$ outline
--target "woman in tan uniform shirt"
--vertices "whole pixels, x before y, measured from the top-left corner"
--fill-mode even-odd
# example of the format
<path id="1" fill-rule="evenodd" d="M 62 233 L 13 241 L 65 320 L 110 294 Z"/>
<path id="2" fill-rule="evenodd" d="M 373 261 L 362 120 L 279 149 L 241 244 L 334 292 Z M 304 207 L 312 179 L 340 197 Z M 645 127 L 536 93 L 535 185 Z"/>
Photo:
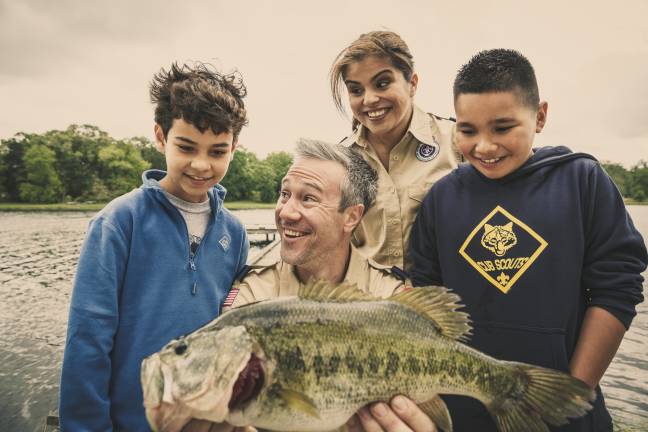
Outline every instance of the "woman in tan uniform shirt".
<path id="1" fill-rule="evenodd" d="M 425 112 L 414 105 L 413 98 L 416 92 L 418 77 L 413 68 L 413 58 L 405 42 L 395 33 L 387 31 L 376 31 L 361 35 L 338 55 L 331 68 L 330 81 L 334 101 L 339 110 L 343 112 L 343 87 L 347 92 L 348 100 L 353 116 L 353 133 L 341 142 L 359 150 L 379 174 L 379 187 L 376 203 L 366 214 L 354 233 L 353 243 L 363 254 L 382 264 L 408 269 L 410 264 L 407 254 L 410 231 L 420 204 L 433 183 L 456 167 L 461 157 L 454 145 L 454 122 Z"/>

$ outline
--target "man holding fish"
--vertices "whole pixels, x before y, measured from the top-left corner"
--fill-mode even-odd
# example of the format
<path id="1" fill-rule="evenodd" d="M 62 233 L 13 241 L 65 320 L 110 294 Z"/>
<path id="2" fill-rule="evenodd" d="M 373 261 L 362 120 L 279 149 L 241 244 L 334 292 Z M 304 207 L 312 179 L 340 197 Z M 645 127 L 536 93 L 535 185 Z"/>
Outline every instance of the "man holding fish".
<path id="1" fill-rule="evenodd" d="M 410 283 L 400 269 L 379 264 L 361 255 L 351 244 L 351 235 L 365 213 L 374 204 L 378 187 L 377 174 L 358 153 L 343 146 L 334 146 L 320 141 L 301 139 L 297 144 L 294 162 L 283 180 L 279 199 L 275 211 L 276 225 L 281 238 L 281 260 L 269 266 L 253 266 L 240 283 L 235 284 L 224 306 L 224 310 L 254 302 L 282 296 L 295 296 L 300 288 L 311 279 L 326 280 L 335 283 L 345 281 L 357 285 L 359 289 L 377 297 L 387 297 L 404 289 Z M 387 404 L 380 402 L 361 409 L 347 424 L 349 431 L 437 431 L 434 423 L 416 404 L 402 396 L 396 396 Z M 228 431 L 233 428 L 203 420 L 193 420 L 182 430 L 186 432 Z"/>
<path id="2" fill-rule="evenodd" d="M 226 305 L 235 307 L 254 302 L 282 296 L 295 296 L 302 285 L 311 279 L 319 279 L 337 283 L 344 281 L 357 284 L 358 288 L 377 297 L 388 297 L 404 288 L 409 283 L 400 269 L 379 264 L 361 255 L 351 244 L 352 232 L 375 201 L 378 187 L 378 173 L 357 153 L 344 146 L 332 146 L 320 141 L 303 139 L 298 142 L 295 152 L 295 160 L 282 182 L 280 195 L 275 211 L 276 226 L 281 238 L 281 260 L 271 266 L 253 267 L 243 281 L 234 287 Z M 436 430 L 429 418 L 410 401 L 402 397 L 395 397 L 391 409 L 380 402 L 371 407 L 372 417 L 365 407 L 349 422 L 349 426 L 370 431 L 393 430 L 408 430 L 406 424 L 415 430 Z M 402 420 L 393 413 L 392 409 L 403 416 Z"/>
<path id="3" fill-rule="evenodd" d="M 439 394 L 456 394 L 474 397 L 484 404 L 503 432 L 547 432 L 547 424 L 559 426 L 587 412 L 595 395 L 587 385 L 565 373 L 522 363 L 499 361 L 464 345 L 471 331 L 467 313 L 456 310 L 462 307 L 458 296 L 443 287 L 433 286 L 410 290 L 391 273 L 400 274 L 400 270 L 384 268 L 358 255 L 350 245 L 350 235 L 375 195 L 375 174 L 363 167 L 360 156 L 345 149 L 311 141 L 300 142 L 296 159 L 283 181 L 275 219 L 282 239 L 281 262 L 263 269 L 254 269 L 235 288 L 229 300 L 236 307 L 193 333 L 173 341 L 142 363 L 142 382 L 147 418 L 155 430 L 164 432 L 229 431 L 235 428 L 222 424 L 251 425 L 267 431 L 328 431 L 343 427 L 355 431 L 436 431 L 435 423 L 446 432 L 453 430 L 450 415 Z"/>

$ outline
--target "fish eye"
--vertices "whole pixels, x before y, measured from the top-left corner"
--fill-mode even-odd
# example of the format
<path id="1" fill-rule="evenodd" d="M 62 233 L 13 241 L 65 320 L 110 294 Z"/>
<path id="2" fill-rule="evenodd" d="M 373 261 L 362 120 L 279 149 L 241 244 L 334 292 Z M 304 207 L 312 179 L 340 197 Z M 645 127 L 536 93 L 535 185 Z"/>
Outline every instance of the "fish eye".
<path id="1" fill-rule="evenodd" d="M 185 353 L 188 347 L 186 343 L 184 342 L 180 342 L 175 346 L 174 351 L 177 355 L 181 355 Z"/>

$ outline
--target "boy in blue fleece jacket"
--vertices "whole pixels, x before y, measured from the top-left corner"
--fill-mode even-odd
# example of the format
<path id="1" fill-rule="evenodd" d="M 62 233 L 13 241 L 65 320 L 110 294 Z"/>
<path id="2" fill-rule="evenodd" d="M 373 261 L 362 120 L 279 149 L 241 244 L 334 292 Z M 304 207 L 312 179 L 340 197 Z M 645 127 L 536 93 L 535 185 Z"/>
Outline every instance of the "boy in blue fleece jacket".
<path id="1" fill-rule="evenodd" d="M 79 260 L 72 294 L 60 389 L 60 422 L 63 431 L 150 431 L 144 412 L 140 376 L 141 361 L 171 340 L 197 329 L 217 316 L 221 305 L 236 276 L 246 264 L 248 243 L 244 226 L 222 205 L 226 190 L 218 184 L 226 174 L 241 130 L 247 121 L 243 99 L 246 93 L 243 83 L 234 75 L 223 75 L 202 64 L 191 66 L 173 64 L 169 71 L 162 70 L 154 77 L 150 91 L 152 101 L 155 105 L 155 135 L 158 149 L 166 155 L 167 172 L 152 169 L 143 173 L 143 186 L 112 201 L 91 220 Z"/>
<path id="2" fill-rule="evenodd" d="M 454 84 L 454 99 L 457 118 L 457 145 L 469 164 L 462 165 L 433 186 L 422 204 L 411 234 L 412 279 L 415 285 L 444 284 L 461 296 L 475 327 L 470 345 L 497 358 L 530 363 L 569 372 L 596 390 L 597 398 L 591 411 L 585 416 L 553 429 L 563 431 L 612 431 L 612 423 L 598 383 L 612 359 L 635 314 L 635 306 L 643 300 L 641 272 L 645 270 L 648 259 L 644 242 L 632 223 L 617 188 L 592 155 L 572 152 L 565 147 L 532 148 L 535 134 L 541 132 L 547 117 L 547 102 L 540 102 L 534 70 L 527 59 L 515 51 L 498 49 L 479 53 L 460 69 Z M 474 399 L 444 396 L 457 431 L 496 431 L 495 423 L 484 407 Z M 521 430 L 527 430 L 529 420 L 519 416 L 515 406 L 490 408 Z"/>

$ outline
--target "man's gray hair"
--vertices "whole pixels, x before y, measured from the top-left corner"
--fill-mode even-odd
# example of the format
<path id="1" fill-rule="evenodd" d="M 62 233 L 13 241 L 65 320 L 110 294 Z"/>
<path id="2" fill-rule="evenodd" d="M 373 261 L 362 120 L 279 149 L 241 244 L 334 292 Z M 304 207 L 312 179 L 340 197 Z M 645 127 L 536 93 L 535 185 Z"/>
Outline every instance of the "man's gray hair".
<path id="1" fill-rule="evenodd" d="M 334 145 L 318 140 L 300 138 L 297 143 L 295 150 L 296 158 L 310 158 L 320 160 L 337 162 L 342 165 L 347 174 L 341 185 L 341 192 L 340 211 L 357 204 L 363 204 L 365 213 L 375 204 L 378 187 L 378 174 L 356 150 L 340 145 Z"/>

